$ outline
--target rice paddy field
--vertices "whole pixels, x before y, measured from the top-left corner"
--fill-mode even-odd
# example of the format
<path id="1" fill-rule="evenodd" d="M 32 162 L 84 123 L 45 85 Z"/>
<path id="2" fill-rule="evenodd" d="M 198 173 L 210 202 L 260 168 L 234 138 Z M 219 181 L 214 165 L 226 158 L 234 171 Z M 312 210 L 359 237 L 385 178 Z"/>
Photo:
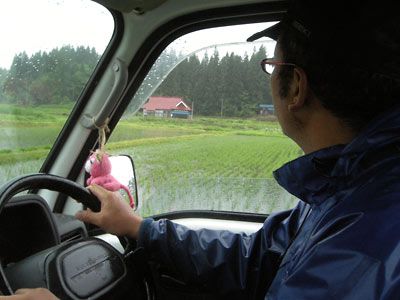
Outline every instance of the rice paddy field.
<path id="1" fill-rule="evenodd" d="M 295 157 L 299 154 L 297 149 L 288 139 L 281 137 L 268 137 L 237 135 L 204 135 L 195 137 L 191 139 L 184 139 L 170 143 L 163 143 L 156 145 L 122 149 L 122 152 L 131 155 L 135 162 L 139 192 L 139 198 L 143 200 L 141 212 L 145 215 L 183 209 L 207 209 L 266 213 L 291 207 L 296 200 L 279 186 L 272 177 L 272 171 L 277 168 L 290 157 Z"/>
<path id="2" fill-rule="evenodd" d="M 125 116 L 114 131 L 107 145 L 109 152 L 113 154 L 129 154 L 133 159 L 135 164 L 141 215 L 146 216 L 175 210 L 195 209 L 220 210 L 267 213 L 292 207 L 297 200 L 278 185 L 273 178 L 272 172 L 286 162 L 302 154 L 298 147 L 290 140 L 282 134 L 276 121 L 261 119 L 228 119 L 218 118 L 170 119 L 146 118 L 135 116 Z M 0 179 L 3 183 L 13 177 L 38 171 L 66 118 L 69 107 L 41 107 L 33 110 L 29 108 L 16 110 L 0 105 L 0 124 L 2 128 L 0 135 Z"/>

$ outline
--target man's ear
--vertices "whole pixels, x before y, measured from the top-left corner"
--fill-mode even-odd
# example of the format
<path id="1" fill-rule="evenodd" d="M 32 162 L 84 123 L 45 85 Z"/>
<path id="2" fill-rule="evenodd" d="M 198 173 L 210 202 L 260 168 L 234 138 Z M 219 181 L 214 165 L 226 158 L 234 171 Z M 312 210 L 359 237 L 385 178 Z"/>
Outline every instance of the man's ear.
<path id="1" fill-rule="evenodd" d="M 295 67 L 293 71 L 294 73 L 292 83 L 292 95 L 291 100 L 288 104 L 288 110 L 291 112 L 295 112 L 303 108 L 306 102 L 308 93 L 308 79 L 306 74 L 303 69 L 296 67 Z"/>

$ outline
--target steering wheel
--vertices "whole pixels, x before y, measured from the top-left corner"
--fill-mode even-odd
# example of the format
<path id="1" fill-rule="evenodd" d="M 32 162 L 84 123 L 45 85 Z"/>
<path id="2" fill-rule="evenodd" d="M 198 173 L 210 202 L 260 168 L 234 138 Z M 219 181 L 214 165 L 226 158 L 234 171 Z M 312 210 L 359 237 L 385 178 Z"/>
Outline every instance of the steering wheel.
<path id="1" fill-rule="evenodd" d="M 149 287 L 140 265 L 137 269 L 132 261 L 136 261 L 131 254 L 129 258 L 125 257 L 109 244 L 99 239 L 93 238 L 87 238 L 79 240 L 63 243 L 37 253 L 14 264 L 5 270 L 0 262 L 0 290 L 6 295 L 13 294 L 13 289 L 23 288 L 46 287 L 61 299 L 71 299 L 75 300 L 108 298 L 113 299 L 125 298 L 144 299 L 150 299 Z M 38 189 L 46 189 L 63 193 L 75 199 L 93 211 L 100 211 L 100 203 L 98 199 L 82 186 L 70 180 L 55 175 L 38 173 L 18 177 L 8 182 L 0 188 L 0 215 L 7 202 L 15 195 L 25 190 Z"/>

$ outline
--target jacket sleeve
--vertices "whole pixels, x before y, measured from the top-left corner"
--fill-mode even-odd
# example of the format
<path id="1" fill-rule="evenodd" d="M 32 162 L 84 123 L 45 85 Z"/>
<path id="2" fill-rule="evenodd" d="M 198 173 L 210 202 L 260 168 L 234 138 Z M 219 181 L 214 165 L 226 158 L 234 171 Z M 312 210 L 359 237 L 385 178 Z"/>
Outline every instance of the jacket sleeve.
<path id="1" fill-rule="evenodd" d="M 297 229 L 304 210 L 304 203 L 299 203 L 294 209 L 269 216 L 260 230 L 251 235 L 234 233 L 226 231 L 202 229 L 196 231 L 164 219 L 157 221 L 150 219 L 145 219 L 140 227 L 138 245 L 144 248 L 153 259 L 182 277 L 189 284 L 200 286 L 206 291 L 218 292 L 222 294 L 241 293 L 248 296 L 252 294 L 263 294 L 273 278 L 280 262 L 280 257 Z"/>

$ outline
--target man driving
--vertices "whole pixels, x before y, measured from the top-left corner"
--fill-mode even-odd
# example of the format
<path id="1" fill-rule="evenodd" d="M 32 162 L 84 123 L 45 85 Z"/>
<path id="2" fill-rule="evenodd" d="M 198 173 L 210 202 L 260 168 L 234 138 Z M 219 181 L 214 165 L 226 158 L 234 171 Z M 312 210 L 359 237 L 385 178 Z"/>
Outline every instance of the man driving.
<path id="1" fill-rule="evenodd" d="M 276 115 L 284 133 L 301 147 L 305 155 L 286 164 L 273 173 L 278 183 L 301 200 L 294 209 L 270 215 L 260 230 L 250 235 L 204 229 L 195 231 L 167 220 L 141 219 L 115 194 L 95 185 L 87 187 L 101 202 L 101 211 L 97 213 L 88 210 L 77 213 L 76 218 L 94 224 L 111 233 L 138 239 L 138 246 L 144 248 L 151 258 L 182 278 L 189 284 L 230 299 L 400 299 L 400 219 L 397 214 L 400 209 L 400 32 L 395 7 L 390 1 L 325 1 L 293 0 L 282 22 L 250 37 L 249 42 L 264 36 L 277 40 L 274 57 L 262 59 L 261 66 L 263 71 L 271 76 L 271 89 Z M 16 295 L 0 299 L 55 299 L 47 290 L 23 290 Z"/>

